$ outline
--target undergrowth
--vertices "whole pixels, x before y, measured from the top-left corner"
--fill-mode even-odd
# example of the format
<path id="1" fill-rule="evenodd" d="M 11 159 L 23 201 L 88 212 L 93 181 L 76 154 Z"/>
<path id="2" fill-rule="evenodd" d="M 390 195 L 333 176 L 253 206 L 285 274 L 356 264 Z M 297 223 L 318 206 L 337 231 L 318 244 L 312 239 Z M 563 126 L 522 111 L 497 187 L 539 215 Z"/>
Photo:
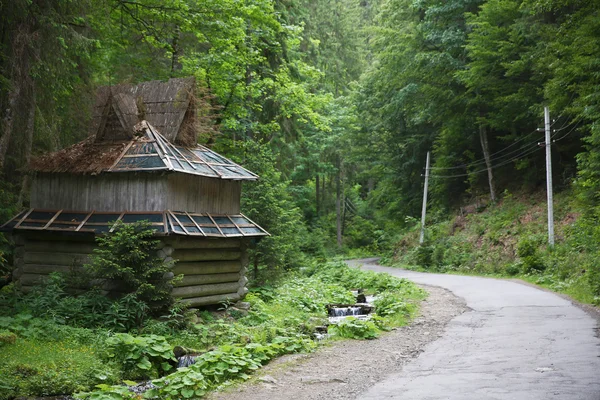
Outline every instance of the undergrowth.
<path id="1" fill-rule="evenodd" d="M 86 311 L 75 307 L 71 316 L 64 312 L 62 301 L 68 295 L 52 293 L 61 286 L 45 285 L 36 290 L 37 300 L 17 296 L 3 308 L 0 326 L 0 353 L 0 399 L 4 400 L 19 396 L 57 395 L 79 392 L 75 397 L 85 399 L 123 399 L 140 398 L 127 388 L 140 380 L 152 379 L 153 388 L 142 395 L 146 399 L 200 398 L 210 391 L 249 378 L 254 371 L 274 358 L 284 354 L 313 351 L 319 345 L 313 334 L 316 327 L 327 324 L 327 305 L 333 303 L 352 303 L 356 300 L 350 290 L 360 288 L 369 293 L 377 293 L 380 312 L 369 321 L 350 320 L 329 329 L 331 336 L 337 338 L 371 339 L 394 326 L 405 324 L 416 311 L 416 301 L 424 297 L 424 292 L 408 281 L 381 274 L 350 268 L 343 263 L 315 264 L 287 277 L 278 286 L 255 288 L 245 299 L 250 305 L 249 311 L 226 307 L 218 312 L 201 311 L 192 316 L 176 310 L 160 319 L 151 319 L 141 329 L 133 325 L 127 332 L 119 333 L 97 327 L 78 314 Z M 177 369 L 172 349 L 176 345 L 185 347 L 199 354 L 194 365 Z M 43 313 L 35 311 L 42 301 L 47 305 Z M 5 299 L 14 293 L 5 288 Z"/>
<path id="2" fill-rule="evenodd" d="M 581 302 L 600 305 L 600 266 L 597 262 L 600 252 L 600 228 L 596 217 L 588 215 L 583 217 L 579 215 L 571 190 L 555 195 L 555 247 L 547 246 L 547 219 L 545 200 L 542 195 L 516 197 L 506 191 L 501 202 L 469 214 L 455 217 L 451 220 L 441 220 L 429 226 L 426 231 L 426 242 L 422 245 L 418 244 L 419 227 L 415 224 L 414 228 L 405 233 L 398 242 L 394 253 L 383 260 L 389 264 L 435 272 L 486 275 L 502 277 L 516 277 L 569 295 Z"/>

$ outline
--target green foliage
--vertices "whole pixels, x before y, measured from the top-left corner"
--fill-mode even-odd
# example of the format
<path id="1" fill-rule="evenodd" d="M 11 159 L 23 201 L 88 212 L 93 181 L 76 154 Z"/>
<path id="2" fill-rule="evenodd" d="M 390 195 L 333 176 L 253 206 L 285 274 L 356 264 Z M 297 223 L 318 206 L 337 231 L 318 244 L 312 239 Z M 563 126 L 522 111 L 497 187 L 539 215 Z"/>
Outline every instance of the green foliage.
<path id="1" fill-rule="evenodd" d="M 126 331 L 140 326 L 140 321 L 146 320 L 147 306 L 133 295 L 127 295 L 119 299 L 111 301 L 97 289 L 90 290 L 78 296 L 73 295 L 67 291 L 67 278 L 59 273 L 52 273 L 43 283 L 35 287 L 29 293 L 23 295 L 6 287 L 0 295 L 0 299 L 4 300 L 4 308 L 0 308 L 0 314 L 9 315 L 15 312 L 20 313 L 35 313 L 38 317 L 48 319 L 60 324 L 78 327 L 101 327 L 117 331 Z"/>
<path id="2" fill-rule="evenodd" d="M 260 180 L 244 190 L 242 196 L 242 208 L 250 218 L 270 232 L 271 236 L 261 239 L 253 250 L 253 264 L 263 263 L 267 266 L 270 275 L 278 268 L 289 268 L 298 267 L 304 259 L 302 250 L 307 233 L 306 228 L 301 218 L 300 210 L 295 206 L 287 189 L 288 182 L 282 179 L 281 173 L 275 169 L 275 159 L 268 147 L 252 142 L 246 142 L 244 150 L 249 156 L 244 164 L 248 168 L 261 176 Z"/>
<path id="3" fill-rule="evenodd" d="M 0 347 L 0 356 L 0 399 L 10 399 L 21 396 L 46 396 L 61 395 L 89 389 L 95 385 L 103 382 L 114 383 L 119 378 L 119 374 L 112 364 L 107 364 L 100 356 L 97 348 L 92 344 L 82 345 L 64 337 L 59 341 L 51 342 L 43 337 L 36 339 L 18 339 L 14 345 Z"/>
<path id="4" fill-rule="evenodd" d="M 132 224 L 119 223 L 110 235 L 96 237 L 98 245 L 91 257 L 91 263 L 84 266 L 96 278 L 108 283 L 117 284 L 122 291 L 131 295 L 133 299 L 143 302 L 152 314 L 156 315 L 165 312 L 174 303 L 171 294 L 173 276 L 171 272 L 172 262 L 165 262 L 156 255 L 159 241 L 152 239 L 154 231 L 147 222 L 137 222 Z M 136 322 L 141 326 L 143 322 L 144 312 L 140 312 Z"/>
<path id="5" fill-rule="evenodd" d="M 17 338 L 16 334 L 7 330 L 0 330 L 0 346 L 7 344 L 15 344 Z"/>
<path id="6" fill-rule="evenodd" d="M 329 326 L 328 331 L 332 335 L 343 338 L 360 339 L 376 339 L 379 335 L 379 330 L 373 321 L 358 319 L 354 317 L 349 317 L 344 319 L 337 324 Z"/>
<path id="7" fill-rule="evenodd" d="M 384 317 L 398 314 L 405 317 L 409 317 L 416 307 L 412 304 L 406 302 L 406 297 L 402 293 L 390 291 L 385 291 L 378 294 L 374 302 L 377 315 Z"/>
<path id="8" fill-rule="evenodd" d="M 132 391 L 130 391 L 128 387 L 123 385 L 118 385 L 100 384 L 95 386 L 97 390 L 90 392 L 81 392 L 76 394 L 75 397 L 76 399 L 97 400 L 130 400 L 139 399 L 139 395 L 138 395 Z"/>
<path id="9" fill-rule="evenodd" d="M 522 262 L 523 268 L 523 272 L 527 274 L 532 273 L 540 272 L 544 271 L 546 267 L 543 262 L 540 255 L 538 250 L 539 244 L 532 240 L 528 238 L 524 238 L 519 241 L 517 245 L 517 254 Z"/>
<path id="10" fill-rule="evenodd" d="M 165 338 L 157 335 L 141 336 L 134 336 L 124 333 L 118 333 L 106 340 L 107 352 L 107 357 L 119 364 L 124 372 L 124 378 L 138 380 L 143 379 L 154 378 L 163 375 L 173 369 L 171 363 L 176 361 L 173 354 L 173 347 L 167 342 Z"/>

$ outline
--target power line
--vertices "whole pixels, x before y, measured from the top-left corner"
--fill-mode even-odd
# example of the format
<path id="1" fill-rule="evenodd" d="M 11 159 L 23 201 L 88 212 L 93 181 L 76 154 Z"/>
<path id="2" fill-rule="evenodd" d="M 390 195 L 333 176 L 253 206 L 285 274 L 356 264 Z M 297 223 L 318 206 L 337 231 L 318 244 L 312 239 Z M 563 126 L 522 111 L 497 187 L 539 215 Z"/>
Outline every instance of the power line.
<path id="1" fill-rule="evenodd" d="M 540 149 L 536 142 L 534 147 L 530 145 L 530 149 L 525 151 L 511 159 L 506 160 L 491 167 L 491 168 L 495 168 L 503 166 L 520 159 L 525 156 L 532 154 Z M 446 175 L 430 175 L 431 178 L 453 178 L 464 177 L 488 171 L 488 168 L 483 169 L 464 174 Z"/>
<path id="2" fill-rule="evenodd" d="M 504 148 L 490 155 L 491 158 L 490 161 L 494 161 L 518 152 L 522 150 L 522 148 L 510 152 L 499 156 L 494 158 L 493 156 L 495 156 L 505 151 L 526 139 L 536 132 L 544 132 L 539 128 L 530 132 Z M 481 158 L 468 163 L 451 167 L 430 167 L 430 170 L 449 170 L 460 169 L 486 164 L 485 158 Z M 555 125 L 563 116 L 562 112 L 551 124 L 551 127 Z M 565 121 L 562 126 L 553 132 L 557 132 L 563 130 L 568 123 L 569 122 Z M 569 105 L 572 103 L 573 95 L 569 101 Z M 528 145 L 524 146 L 527 147 Z"/>
<path id="3" fill-rule="evenodd" d="M 473 166 L 480 165 L 486 163 L 485 158 L 480 158 L 482 159 L 475 160 L 469 163 L 451 167 L 430 167 L 431 170 L 446 170 L 461 169 Z M 537 129 L 525 135 L 519 139 L 508 146 L 496 152 L 491 154 L 490 157 L 492 157 L 514 146 L 527 138 L 533 134 L 537 132 Z M 495 160 L 517 152 L 521 151 L 521 149 L 517 149 L 510 152 L 506 154 L 490 159 L 491 160 Z"/>
<path id="4" fill-rule="evenodd" d="M 552 141 L 554 143 L 558 141 L 562 140 L 572 133 L 577 127 L 581 124 L 582 120 L 579 120 L 571 130 L 559 138 Z M 555 136 L 554 134 L 553 137 Z"/>

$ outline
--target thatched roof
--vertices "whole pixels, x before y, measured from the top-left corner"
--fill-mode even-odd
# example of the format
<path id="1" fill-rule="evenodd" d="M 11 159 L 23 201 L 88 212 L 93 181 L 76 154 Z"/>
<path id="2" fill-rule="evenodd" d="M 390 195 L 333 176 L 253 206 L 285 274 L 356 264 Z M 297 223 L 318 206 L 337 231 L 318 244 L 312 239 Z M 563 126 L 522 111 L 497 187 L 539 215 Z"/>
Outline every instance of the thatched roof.
<path id="1" fill-rule="evenodd" d="M 83 141 L 74 145 L 59 151 L 34 158 L 30 164 L 30 168 L 35 171 L 42 172 L 62 172 L 90 174 L 94 175 L 107 170 L 114 164 L 130 141 L 108 142 L 96 142 L 95 137 L 91 136 Z"/>
<path id="2" fill-rule="evenodd" d="M 142 120 L 146 120 L 171 142 L 186 145 L 195 144 L 197 139 L 197 129 L 193 126 L 196 121 L 194 98 L 195 80 L 192 76 L 187 78 L 173 78 L 166 82 L 158 81 L 143 82 L 137 85 L 122 84 L 100 87 L 97 91 L 96 103 L 93 110 L 90 128 L 90 134 L 95 136 L 97 141 L 121 140 L 131 138 L 134 125 Z"/>
<path id="3" fill-rule="evenodd" d="M 142 121 L 132 129 L 133 134 L 130 139 L 110 142 L 102 141 L 97 141 L 94 137 L 90 137 L 84 141 L 58 152 L 39 157 L 32 162 L 32 169 L 39 172 L 60 173 L 93 174 L 104 172 L 171 171 L 222 179 L 243 180 L 256 180 L 258 176 L 238 165 L 232 161 L 201 145 L 183 146 L 172 144 L 147 121 Z"/>

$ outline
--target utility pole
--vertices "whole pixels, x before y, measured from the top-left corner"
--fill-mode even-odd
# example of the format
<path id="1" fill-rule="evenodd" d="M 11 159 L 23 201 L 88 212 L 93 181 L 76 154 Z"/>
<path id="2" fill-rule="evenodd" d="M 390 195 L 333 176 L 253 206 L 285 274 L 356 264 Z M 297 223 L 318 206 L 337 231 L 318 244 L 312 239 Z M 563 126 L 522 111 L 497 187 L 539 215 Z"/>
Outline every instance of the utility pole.
<path id="1" fill-rule="evenodd" d="M 426 159 L 425 180 L 424 186 L 423 203 L 422 208 L 421 229 L 419 242 L 422 246 L 423 242 L 424 244 L 425 232 L 426 206 L 427 204 L 428 182 L 430 169 L 430 153 L 428 150 Z"/>
<path id="2" fill-rule="evenodd" d="M 545 136 L 546 158 L 547 191 L 548 224 L 548 243 L 550 246 L 554 246 L 554 227 L 553 204 L 553 191 L 552 176 L 551 153 L 550 121 L 549 107 L 544 107 L 545 127 Z"/>

